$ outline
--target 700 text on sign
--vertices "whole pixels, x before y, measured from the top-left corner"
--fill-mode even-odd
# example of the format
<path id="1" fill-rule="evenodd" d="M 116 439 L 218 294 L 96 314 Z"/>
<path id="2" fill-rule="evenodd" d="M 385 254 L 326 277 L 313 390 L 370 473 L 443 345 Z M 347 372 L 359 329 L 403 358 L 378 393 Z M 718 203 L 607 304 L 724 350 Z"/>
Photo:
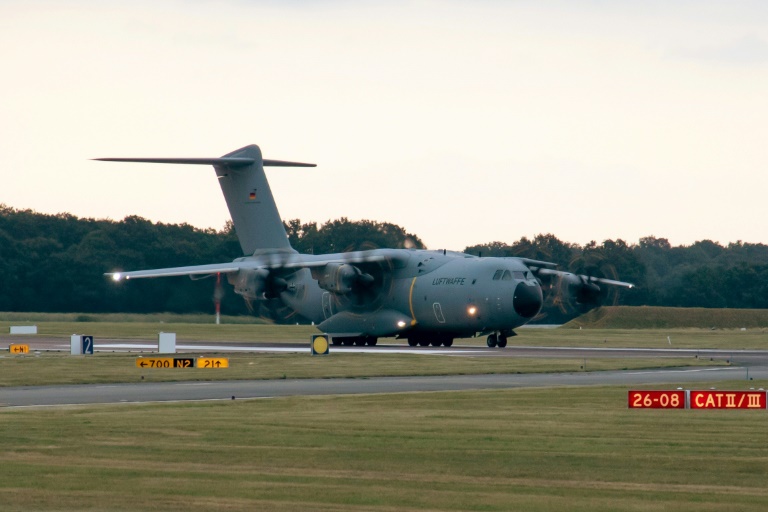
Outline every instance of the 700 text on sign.
<path id="1" fill-rule="evenodd" d="M 195 368 L 195 358 L 136 358 L 136 366 L 140 368 Z"/>

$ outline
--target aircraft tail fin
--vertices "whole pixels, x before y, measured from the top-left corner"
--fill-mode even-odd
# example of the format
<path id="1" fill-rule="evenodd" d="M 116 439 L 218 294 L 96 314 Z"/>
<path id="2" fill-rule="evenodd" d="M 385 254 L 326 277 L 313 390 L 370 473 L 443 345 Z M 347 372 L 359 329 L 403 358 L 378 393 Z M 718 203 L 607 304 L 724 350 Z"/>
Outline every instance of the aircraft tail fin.
<path id="1" fill-rule="evenodd" d="M 238 237 L 244 254 L 251 255 L 260 250 L 292 250 L 263 168 L 265 166 L 296 167 L 314 167 L 314 164 L 262 159 L 261 149 L 255 145 L 249 145 L 218 158 L 101 158 L 95 160 L 110 161 L 182 164 L 213 165 Z"/>

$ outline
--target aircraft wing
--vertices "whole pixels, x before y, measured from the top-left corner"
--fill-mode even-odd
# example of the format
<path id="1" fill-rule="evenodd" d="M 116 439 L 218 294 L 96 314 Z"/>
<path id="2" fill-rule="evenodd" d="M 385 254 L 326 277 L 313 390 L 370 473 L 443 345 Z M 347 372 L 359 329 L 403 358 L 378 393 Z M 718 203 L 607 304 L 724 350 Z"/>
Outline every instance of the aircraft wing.
<path id="1" fill-rule="evenodd" d="M 241 267 L 234 263 L 225 263 L 221 264 L 215 264 L 179 267 L 134 271 L 106 273 L 105 276 L 110 276 L 113 280 L 118 281 L 139 278 L 151 278 L 160 277 L 206 275 L 221 273 L 226 273 L 237 272 Z"/>
<path id="2" fill-rule="evenodd" d="M 624 282 L 605 278 L 601 278 L 593 276 L 574 274 L 569 272 L 561 271 L 550 268 L 541 268 L 535 269 L 531 268 L 537 276 L 552 276 L 563 277 L 570 280 L 577 279 L 584 283 L 591 283 L 604 284 L 623 287 L 631 289 L 636 286 L 632 283 Z"/>
<path id="3" fill-rule="evenodd" d="M 379 251 L 367 251 L 322 255 L 309 255 L 289 253 L 275 253 L 245 258 L 231 262 L 202 265 L 131 271 L 105 273 L 116 281 L 143 278 L 149 278 L 181 276 L 209 275 L 219 273 L 234 273 L 243 269 L 296 270 L 303 268 L 316 268 L 335 263 L 344 264 L 355 264 L 390 261 L 398 258 L 389 251 L 383 250 Z"/>

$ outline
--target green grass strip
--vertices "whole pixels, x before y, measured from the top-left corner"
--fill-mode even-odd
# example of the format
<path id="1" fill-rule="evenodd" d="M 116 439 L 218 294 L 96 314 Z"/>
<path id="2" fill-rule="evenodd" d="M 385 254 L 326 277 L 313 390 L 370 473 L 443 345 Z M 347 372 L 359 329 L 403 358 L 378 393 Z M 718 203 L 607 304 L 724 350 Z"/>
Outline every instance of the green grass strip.
<path id="1" fill-rule="evenodd" d="M 722 510 L 763 511 L 768 505 L 765 411 L 628 410 L 625 387 L 589 387 L 353 396 L 290 397 L 278 399 L 185 404 L 128 405 L 0 410 L 0 502 L 4 511 L 133 510 L 180 511 L 320 510 L 407 511 L 435 510 L 506 511 Z"/>

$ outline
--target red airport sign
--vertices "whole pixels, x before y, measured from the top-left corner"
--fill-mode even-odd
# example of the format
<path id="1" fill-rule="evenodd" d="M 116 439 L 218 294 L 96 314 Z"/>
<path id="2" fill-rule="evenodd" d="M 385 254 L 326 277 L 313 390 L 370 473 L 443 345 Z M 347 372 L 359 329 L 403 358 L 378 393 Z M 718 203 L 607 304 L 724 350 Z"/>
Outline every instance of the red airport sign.
<path id="1" fill-rule="evenodd" d="M 685 390 L 662 391 L 658 390 L 632 390 L 628 392 L 628 408 L 635 408 L 672 409 L 686 409 Z"/>
<path id="2" fill-rule="evenodd" d="M 726 391 L 712 390 L 700 391 L 690 390 L 690 409 L 766 409 L 767 400 L 765 391 Z"/>
<path id="3" fill-rule="evenodd" d="M 729 409 L 766 410 L 768 406 L 768 392 L 762 390 L 738 391 L 704 390 L 629 390 L 628 395 L 628 408 L 663 409 Z"/>

